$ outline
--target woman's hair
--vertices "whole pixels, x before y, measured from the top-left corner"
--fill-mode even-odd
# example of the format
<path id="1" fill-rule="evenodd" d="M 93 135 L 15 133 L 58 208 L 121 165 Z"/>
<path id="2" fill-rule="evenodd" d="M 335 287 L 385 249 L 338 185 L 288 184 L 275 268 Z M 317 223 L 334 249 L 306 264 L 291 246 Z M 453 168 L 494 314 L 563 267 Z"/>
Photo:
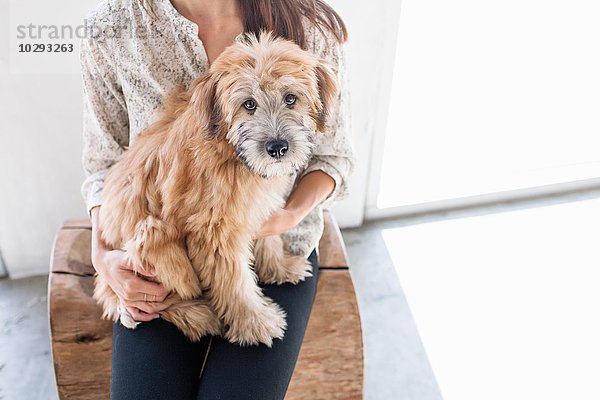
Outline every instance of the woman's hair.
<path id="1" fill-rule="evenodd" d="M 343 21 L 337 12 L 322 0 L 237 0 L 241 11 L 245 31 L 258 34 L 261 29 L 272 31 L 277 35 L 293 41 L 306 50 L 307 45 L 302 22 L 304 16 L 323 33 L 323 29 L 329 30 L 341 45 L 347 40 L 347 30 Z M 152 0 L 139 0 L 148 11 L 155 15 Z"/>

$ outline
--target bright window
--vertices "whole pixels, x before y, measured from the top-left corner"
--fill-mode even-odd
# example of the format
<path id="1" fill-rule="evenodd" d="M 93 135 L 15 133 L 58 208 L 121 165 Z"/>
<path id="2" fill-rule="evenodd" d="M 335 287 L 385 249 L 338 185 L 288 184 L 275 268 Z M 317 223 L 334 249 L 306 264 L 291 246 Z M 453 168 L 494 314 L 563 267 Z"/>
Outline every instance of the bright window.
<path id="1" fill-rule="evenodd" d="M 442 0 L 403 0 L 388 125 L 377 206 L 381 208 L 414 204 L 565 182 L 600 177 L 600 22 L 600 3 L 596 0 L 510 0 L 504 1 L 460 0 L 450 2 Z"/>

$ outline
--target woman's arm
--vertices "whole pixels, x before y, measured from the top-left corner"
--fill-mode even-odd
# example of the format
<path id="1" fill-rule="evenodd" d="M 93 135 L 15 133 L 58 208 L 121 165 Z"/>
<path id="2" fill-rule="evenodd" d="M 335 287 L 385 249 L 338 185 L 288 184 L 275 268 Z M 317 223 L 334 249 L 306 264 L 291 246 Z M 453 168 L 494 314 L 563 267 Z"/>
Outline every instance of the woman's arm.
<path id="1" fill-rule="evenodd" d="M 278 235 L 294 227 L 315 207 L 330 195 L 333 191 L 335 186 L 335 182 L 333 178 L 322 171 L 317 170 L 303 176 L 294 190 L 289 196 L 285 207 L 272 214 L 270 218 L 255 235 L 255 238 L 274 235 Z"/>
<path id="2" fill-rule="evenodd" d="M 83 38 L 80 43 L 80 61 L 83 89 L 83 143 L 82 162 L 86 178 L 82 184 L 81 191 L 86 203 L 86 209 L 90 214 L 92 208 L 101 204 L 101 195 L 105 174 L 125 150 L 129 140 L 129 122 L 126 104 L 114 63 L 110 56 L 114 51 L 108 38 Z"/>
<path id="3" fill-rule="evenodd" d="M 326 122 L 324 134 L 317 135 L 312 157 L 307 167 L 303 173 L 305 175 L 318 170 L 322 171 L 334 179 L 335 187 L 333 191 L 320 205 L 324 208 L 328 208 L 335 202 L 344 198 L 348 195 L 348 180 L 354 168 L 355 160 L 355 154 L 350 139 L 350 126 L 349 103 L 350 97 L 348 84 L 346 64 L 345 47 L 339 43 L 332 33 L 327 29 L 323 32 L 313 26 L 312 45 L 310 50 L 330 66 L 336 77 L 338 85 L 338 94 Z"/>
<path id="4" fill-rule="evenodd" d="M 330 32 L 326 31 L 325 35 L 313 27 L 311 31 L 309 50 L 314 53 L 329 64 L 336 75 L 339 87 L 338 98 L 331 111 L 326 126 L 326 133 L 318 135 L 315 147 L 310 162 L 289 197 L 285 207 L 274 213 L 271 217 L 256 234 L 255 238 L 280 234 L 294 227 L 319 204 L 325 208 L 329 207 L 333 202 L 347 196 L 347 180 L 354 167 L 355 154 L 348 137 L 349 132 L 348 115 L 348 101 L 349 97 L 345 73 L 345 55 L 343 49 Z"/>
<path id="5" fill-rule="evenodd" d="M 125 150 L 129 137 L 128 115 L 125 100 L 110 55 L 114 53 L 107 38 L 90 38 L 80 41 L 80 58 L 83 89 L 83 146 L 82 160 L 86 178 L 82 185 L 82 191 L 92 223 L 92 263 L 98 274 L 105 278 L 112 289 L 124 303 L 130 313 L 136 321 L 148 321 L 158 317 L 158 313 L 166 308 L 162 302 L 169 293 L 162 285 L 147 281 L 134 273 L 132 266 L 128 264 L 125 252 L 109 248 L 101 239 L 101 227 L 99 216 L 104 177 L 109 169 Z M 152 271 L 142 270 L 142 274 L 152 276 Z M 151 303 L 143 301 L 146 297 L 156 301 Z"/>

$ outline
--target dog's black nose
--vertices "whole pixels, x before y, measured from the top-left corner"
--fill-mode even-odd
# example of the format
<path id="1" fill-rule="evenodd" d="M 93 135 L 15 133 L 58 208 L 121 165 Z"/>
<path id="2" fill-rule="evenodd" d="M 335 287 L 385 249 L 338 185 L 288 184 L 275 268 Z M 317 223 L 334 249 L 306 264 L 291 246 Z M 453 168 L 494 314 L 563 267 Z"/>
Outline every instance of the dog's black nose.
<path id="1" fill-rule="evenodd" d="M 265 146 L 267 152 L 271 157 L 279 159 L 284 156 L 288 150 L 288 142 L 285 140 L 277 139 L 267 142 Z"/>

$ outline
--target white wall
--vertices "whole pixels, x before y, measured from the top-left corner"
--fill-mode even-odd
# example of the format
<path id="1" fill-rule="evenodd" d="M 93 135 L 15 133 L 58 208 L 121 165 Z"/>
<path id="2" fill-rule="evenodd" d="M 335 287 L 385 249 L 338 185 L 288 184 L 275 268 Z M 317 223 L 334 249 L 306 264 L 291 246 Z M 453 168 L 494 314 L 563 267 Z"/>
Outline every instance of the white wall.
<path id="1" fill-rule="evenodd" d="M 11 278 L 47 272 L 53 236 L 65 218 L 86 217 L 79 189 L 83 176 L 80 160 L 81 148 L 81 94 L 80 77 L 76 74 L 11 74 L 9 70 L 9 38 L 5 29 L 0 38 L 0 248 Z M 400 2 L 392 0 L 374 0 L 368 3 L 336 0 L 330 2 L 347 22 L 351 38 L 347 48 L 351 101 L 352 134 L 358 157 L 358 164 L 351 183 L 351 197 L 335 207 L 335 213 L 342 226 L 356 226 L 362 224 L 372 138 L 376 132 L 383 132 L 386 125 L 387 107 L 394 57 Z M 8 26 L 9 0 L 0 0 L 0 26 Z M 91 8 L 95 2 L 87 0 L 84 8 Z M 49 16 L 44 23 L 55 23 Z M 61 7 L 56 6 L 57 17 L 61 12 Z"/>
<path id="2" fill-rule="evenodd" d="M 394 62 L 401 2 L 400 0 L 373 0 L 366 2 L 331 0 L 329 2 L 338 12 L 347 24 L 349 35 L 347 47 L 347 56 L 351 103 L 351 120 L 353 141 L 358 158 L 355 172 L 350 183 L 350 197 L 336 206 L 334 210 L 341 227 L 359 226 L 363 222 L 366 201 L 370 168 L 378 168 L 381 160 L 373 160 L 371 154 L 373 143 L 382 143 L 387 123 L 390 92 Z"/>
<path id="3" fill-rule="evenodd" d="M 79 189 L 83 176 L 80 160 L 81 146 L 81 98 L 80 77 L 75 74 L 31 74 L 25 75 L 11 74 L 9 70 L 9 30 L 4 28 L 0 40 L 0 248 L 10 275 L 14 277 L 47 272 L 52 239 L 63 219 L 71 217 L 84 217 L 85 213 Z M 9 1 L 0 0 L 0 25 L 6 28 L 9 24 Z M 57 15 L 61 14 L 61 7 L 56 6 Z M 52 23 L 53 19 L 49 16 L 46 23 Z"/>

